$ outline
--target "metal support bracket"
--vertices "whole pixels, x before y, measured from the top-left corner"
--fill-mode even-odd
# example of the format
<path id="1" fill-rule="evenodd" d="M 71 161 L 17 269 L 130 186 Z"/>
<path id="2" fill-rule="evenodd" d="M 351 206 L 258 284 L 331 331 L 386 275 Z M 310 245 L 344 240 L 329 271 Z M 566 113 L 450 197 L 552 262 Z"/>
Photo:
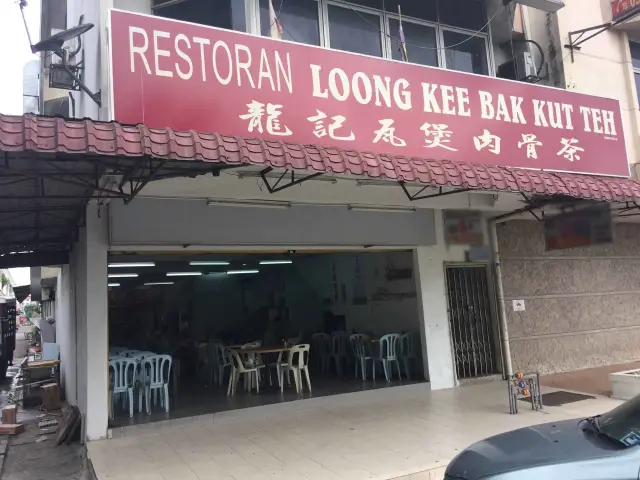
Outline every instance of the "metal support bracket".
<path id="1" fill-rule="evenodd" d="M 432 187 L 426 186 L 422 188 L 417 192 L 413 194 L 409 192 L 404 182 L 399 182 L 400 186 L 409 200 L 414 201 L 434 198 L 472 191 L 474 190 L 469 188 L 450 191 L 443 191 L 443 187 L 439 187 L 439 191 L 435 194 L 425 195 L 421 195 L 424 191 Z"/>
<path id="2" fill-rule="evenodd" d="M 631 217 L 640 216 L 640 206 L 637 202 L 633 201 L 634 202 L 626 202 L 625 206 L 619 210 L 617 214 L 618 218 L 624 218 Z"/>
<path id="3" fill-rule="evenodd" d="M 296 178 L 296 174 L 294 170 L 285 170 L 277 180 L 274 185 L 270 184 L 266 175 L 274 170 L 272 167 L 268 167 L 260 172 L 260 176 L 270 194 L 272 194 L 303 183 L 307 181 L 318 177 L 325 174 L 325 172 L 320 172 Z M 281 185 L 281 183 L 285 178 L 289 173 L 289 181 Z"/>

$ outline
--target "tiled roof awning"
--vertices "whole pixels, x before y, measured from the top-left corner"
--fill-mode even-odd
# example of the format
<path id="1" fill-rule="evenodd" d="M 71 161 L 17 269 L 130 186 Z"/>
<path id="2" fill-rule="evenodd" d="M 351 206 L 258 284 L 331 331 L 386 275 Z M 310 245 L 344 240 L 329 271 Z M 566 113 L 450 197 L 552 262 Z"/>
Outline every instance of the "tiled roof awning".
<path id="1" fill-rule="evenodd" d="M 189 131 L 180 132 L 169 129 L 149 129 L 143 125 L 129 126 L 113 122 L 101 122 L 90 120 L 69 120 L 27 114 L 23 116 L 0 116 L 0 152 L 35 152 L 41 154 L 130 158 L 148 158 L 168 161 L 174 164 L 194 161 L 232 165 L 256 165 L 275 168 L 286 168 L 314 173 L 323 172 L 408 182 L 461 189 L 470 189 L 517 192 L 533 195 L 561 195 L 584 199 L 624 202 L 640 200 L 640 182 L 629 179 L 537 171 L 524 169 L 488 166 L 442 160 L 384 155 L 308 145 L 295 144 Z"/>

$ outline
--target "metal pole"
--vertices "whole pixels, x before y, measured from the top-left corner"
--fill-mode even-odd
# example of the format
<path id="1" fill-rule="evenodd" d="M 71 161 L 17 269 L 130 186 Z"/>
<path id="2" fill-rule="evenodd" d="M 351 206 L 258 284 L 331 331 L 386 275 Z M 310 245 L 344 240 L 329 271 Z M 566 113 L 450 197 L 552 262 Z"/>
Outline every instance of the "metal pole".
<path id="1" fill-rule="evenodd" d="M 504 300 L 503 285 L 501 273 L 500 257 L 497 237 L 496 224 L 496 220 L 490 219 L 488 223 L 492 254 L 494 262 L 494 269 L 496 280 L 496 289 L 498 304 L 498 317 L 501 336 L 503 361 L 504 368 L 506 377 L 513 375 L 513 371 L 510 348 L 505 301 Z"/>

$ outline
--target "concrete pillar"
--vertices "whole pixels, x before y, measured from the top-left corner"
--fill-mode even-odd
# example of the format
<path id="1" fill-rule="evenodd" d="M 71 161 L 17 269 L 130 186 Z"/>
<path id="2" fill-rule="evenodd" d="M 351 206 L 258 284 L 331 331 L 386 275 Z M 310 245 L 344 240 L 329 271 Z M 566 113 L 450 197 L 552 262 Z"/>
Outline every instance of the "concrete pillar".
<path id="1" fill-rule="evenodd" d="M 437 244 L 433 246 L 419 247 L 414 250 L 414 269 L 416 273 L 417 295 L 422 339 L 424 370 L 428 375 L 432 390 L 451 388 L 457 385 L 453 359 L 453 353 L 448 316 L 444 264 L 451 259 L 451 253 L 444 244 L 443 231 L 442 211 L 434 210 Z"/>
<path id="2" fill-rule="evenodd" d="M 107 281 L 108 228 L 106 207 L 99 208 L 93 201 L 86 208 L 86 226 L 81 229 L 76 249 L 76 290 L 78 401 L 79 408 L 86 416 L 86 432 L 88 440 L 94 440 L 106 437 L 108 422 L 108 314 Z"/>
<path id="3" fill-rule="evenodd" d="M 56 295 L 56 311 L 55 315 L 56 325 L 56 341 L 60 347 L 61 369 L 61 381 L 66 400 L 71 404 L 78 404 L 78 399 L 77 395 L 76 344 L 75 287 L 75 280 L 73 274 L 74 265 L 71 261 L 70 264 L 61 267 L 58 277 Z"/>

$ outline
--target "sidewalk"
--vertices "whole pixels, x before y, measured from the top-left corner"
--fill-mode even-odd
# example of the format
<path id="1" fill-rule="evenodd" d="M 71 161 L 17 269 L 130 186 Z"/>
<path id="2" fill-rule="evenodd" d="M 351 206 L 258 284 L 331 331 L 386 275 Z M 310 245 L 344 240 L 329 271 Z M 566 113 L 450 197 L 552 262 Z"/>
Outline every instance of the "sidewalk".
<path id="1" fill-rule="evenodd" d="M 80 480 L 89 479 L 86 458 L 86 451 L 85 446 L 78 443 L 67 445 L 56 446 L 55 428 L 50 434 L 45 435 L 37 425 L 38 418 L 42 413 L 37 408 L 25 410 L 20 405 L 18 411 L 18 422 L 25 425 L 26 431 L 16 436 L 0 436 L 0 460 L 3 464 L 0 475 L 0 480 Z M 0 409 L 10 403 L 8 398 L 13 386 L 13 377 L 17 375 L 19 371 L 18 365 L 26 355 L 26 345 L 22 334 L 18 330 L 16 338 L 16 347 L 14 357 L 14 366 L 9 368 L 8 381 L 0 386 Z M 43 438 L 47 439 L 38 441 Z"/>
<path id="2" fill-rule="evenodd" d="M 522 427 L 565 419 L 588 416 L 611 409 L 620 402 L 602 396 L 559 407 L 547 407 L 543 412 L 532 412 L 523 401 L 518 415 L 509 415 L 505 382 L 496 381 L 433 392 L 423 384 L 325 397 L 125 428 L 118 432 L 122 437 L 88 444 L 89 454 L 99 480 L 386 480 L 398 478 L 417 480 L 441 479 L 446 466 L 457 453 L 472 443 L 488 436 Z M 543 387 L 544 392 L 555 390 Z"/>

